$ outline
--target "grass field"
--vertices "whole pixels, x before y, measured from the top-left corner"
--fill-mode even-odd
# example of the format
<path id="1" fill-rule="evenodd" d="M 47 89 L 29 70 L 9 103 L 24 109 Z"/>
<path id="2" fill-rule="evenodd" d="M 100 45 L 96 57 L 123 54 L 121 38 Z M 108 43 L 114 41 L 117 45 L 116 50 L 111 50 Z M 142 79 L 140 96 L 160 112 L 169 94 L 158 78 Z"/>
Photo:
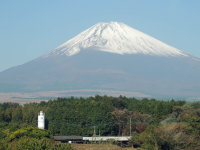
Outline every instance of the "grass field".
<path id="1" fill-rule="evenodd" d="M 123 148 L 119 146 L 110 144 L 72 144 L 72 147 L 76 150 L 137 150 L 133 148 Z"/>

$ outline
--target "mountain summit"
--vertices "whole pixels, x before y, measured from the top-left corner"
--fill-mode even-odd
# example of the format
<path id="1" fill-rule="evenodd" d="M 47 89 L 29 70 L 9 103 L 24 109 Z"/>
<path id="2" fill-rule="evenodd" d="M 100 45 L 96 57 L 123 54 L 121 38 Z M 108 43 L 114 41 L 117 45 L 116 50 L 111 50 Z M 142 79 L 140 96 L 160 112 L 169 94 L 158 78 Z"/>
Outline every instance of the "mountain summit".
<path id="1" fill-rule="evenodd" d="M 76 54 L 82 51 L 90 49 L 94 49 L 107 52 L 119 54 L 144 54 L 162 56 L 187 56 L 187 54 L 160 41 L 135 29 L 134 29 L 123 23 L 117 22 L 101 22 L 103 23 L 99 23 L 84 31 L 70 40 L 64 43 L 48 54 L 45 56 L 56 55 L 64 55 L 71 56 Z"/>
<path id="2" fill-rule="evenodd" d="M 70 40 L 66 42 L 52 51 L 36 59 L 22 65 L 14 67 L 0 73 L 0 92 L 21 92 L 62 91 L 64 92 L 62 96 L 88 96 L 98 94 L 105 95 L 113 95 L 113 93 L 121 95 L 139 97 L 149 96 L 158 97 L 182 97 L 187 98 L 196 97 L 200 97 L 200 63 L 199 58 L 196 58 L 166 44 L 152 37 L 130 27 L 122 23 L 114 22 L 110 22 L 106 23 L 99 23 L 84 31 Z M 73 91 L 79 92 L 75 95 Z M 68 95 L 66 95 L 66 91 L 68 91 Z"/>

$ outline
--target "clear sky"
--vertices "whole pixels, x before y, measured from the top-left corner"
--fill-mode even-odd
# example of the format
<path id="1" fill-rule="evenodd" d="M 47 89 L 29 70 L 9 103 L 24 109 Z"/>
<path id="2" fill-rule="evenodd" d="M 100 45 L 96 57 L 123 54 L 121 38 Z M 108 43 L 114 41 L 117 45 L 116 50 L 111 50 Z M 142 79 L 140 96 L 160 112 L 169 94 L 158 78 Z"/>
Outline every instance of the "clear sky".
<path id="1" fill-rule="evenodd" d="M 94 0 L 0 0 L 0 72 L 10 67 L 22 64 L 40 56 L 48 52 L 86 29 L 99 22 L 117 21 L 122 22 L 130 26 L 154 37 L 164 42 L 181 50 L 197 57 L 200 57 L 200 0 L 98 0 L 100 1 Z"/>

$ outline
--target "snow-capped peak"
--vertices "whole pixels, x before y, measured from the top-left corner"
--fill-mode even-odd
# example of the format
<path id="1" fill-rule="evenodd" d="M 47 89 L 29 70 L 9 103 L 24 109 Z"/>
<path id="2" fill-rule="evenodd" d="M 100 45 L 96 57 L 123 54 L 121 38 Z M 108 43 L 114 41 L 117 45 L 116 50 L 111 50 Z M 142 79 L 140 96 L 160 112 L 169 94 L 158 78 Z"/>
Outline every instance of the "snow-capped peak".
<path id="1" fill-rule="evenodd" d="M 64 43 L 46 55 L 46 56 L 55 55 L 64 55 L 71 56 L 76 54 L 83 50 L 93 49 L 112 53 L 121 54 L 143 54 L 163 56 L 187 56 L 187 54 L 186 54 L 181 51 L 162 42 L 150 36 L 130 27 L 127 25 L 123 23 L 117 22 L 101 22 L 103 23 L 99 23 L 84 31 L 70 40 Z"/>

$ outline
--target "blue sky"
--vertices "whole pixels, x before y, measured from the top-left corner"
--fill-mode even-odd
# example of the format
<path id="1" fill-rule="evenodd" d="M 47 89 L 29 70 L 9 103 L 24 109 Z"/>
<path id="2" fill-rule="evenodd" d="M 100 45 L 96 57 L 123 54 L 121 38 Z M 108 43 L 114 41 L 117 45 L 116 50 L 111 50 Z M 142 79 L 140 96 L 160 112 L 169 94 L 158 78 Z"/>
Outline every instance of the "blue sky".
<path id="1" fill-rule="evenodd" d="M 10 67 L 22 64 L 46 53 L 73 37 L 84 30 L 99 22 L 116 21 L 122 22 L 130 26 L 154 37 L 162 41 L 183 51 L 191 54 L 197 57 L 200 57 L 200 0 L 166 0 L 168 1 L 160 0 L 101 0 L 99 1 L 89 0 L 22 0 L 1 0 L 0 3 L 0 72 Z"/>

